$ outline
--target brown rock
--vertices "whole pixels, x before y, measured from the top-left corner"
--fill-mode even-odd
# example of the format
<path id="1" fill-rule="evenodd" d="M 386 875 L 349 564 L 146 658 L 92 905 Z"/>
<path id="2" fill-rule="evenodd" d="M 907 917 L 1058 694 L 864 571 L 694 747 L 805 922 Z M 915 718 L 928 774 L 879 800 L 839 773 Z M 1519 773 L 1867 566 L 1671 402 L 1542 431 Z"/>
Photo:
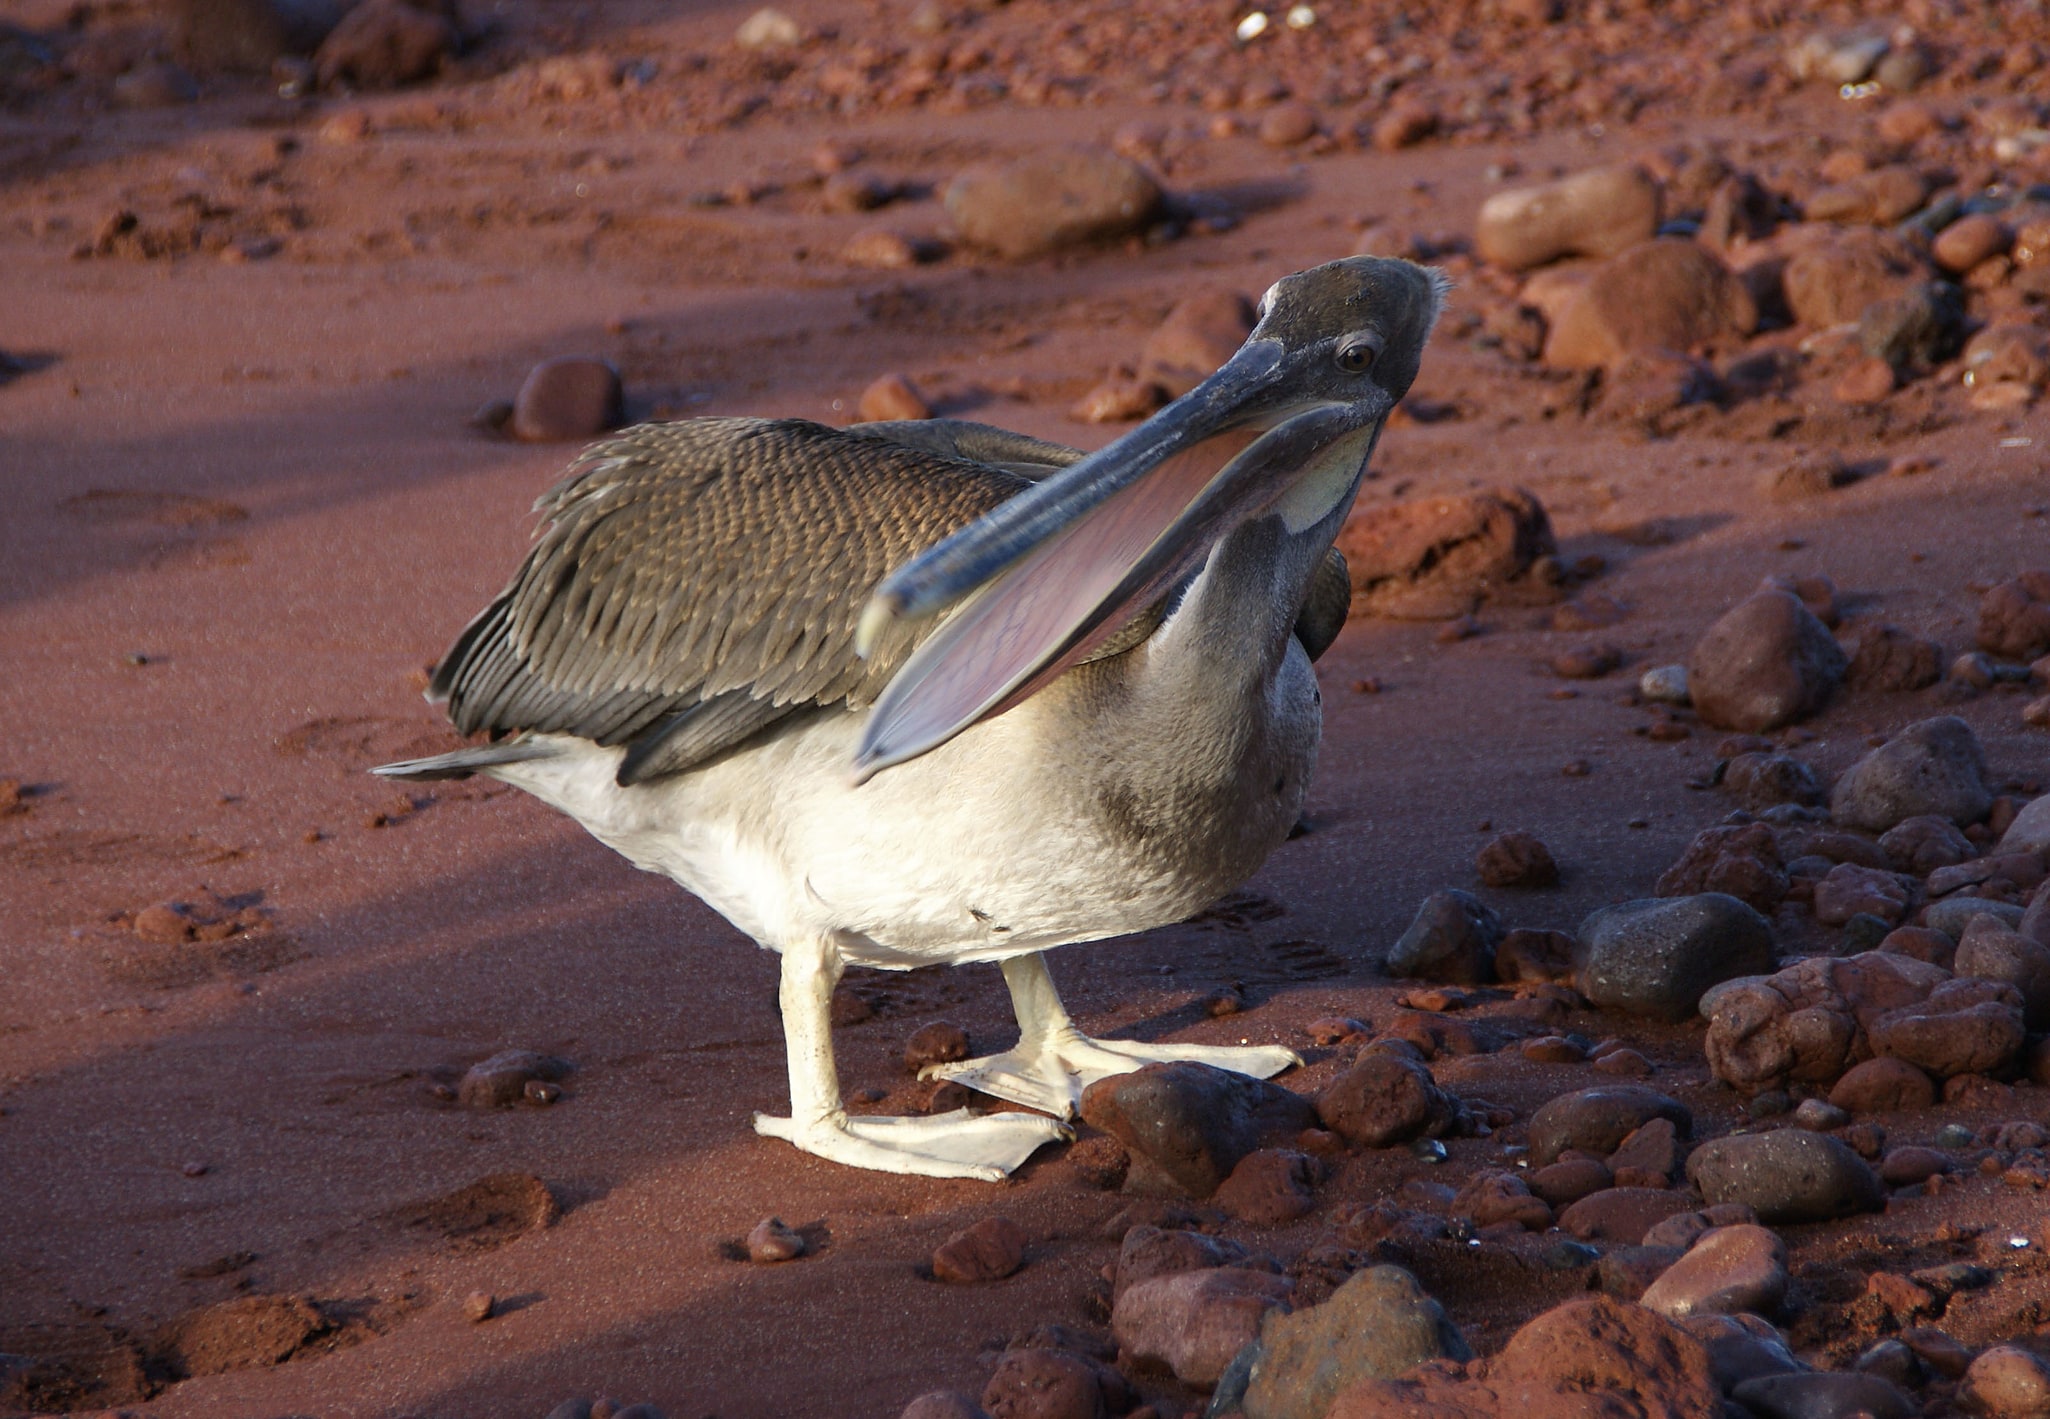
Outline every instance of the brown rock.
<path id="1" fill-rule="evenodd" d="M 1267 1148 L 1248 1154 L 1219 1186 L 1213 1200 L 1231 1217 L 1255 1225 L 1276 1226 L 1307 1215 L 1314 1208 L 1314 1187 L 1319 1170 L 1315 1160 L 1301 1152 Z"/>
<path id="2" fill-rule="evenodd" d="M 1759 733 L 1789 724 L 1821 707 L 1845 673 L 1846 657 L 1826 628 L 1793 595 L 1776 590 L 1757 592 L 1714 623 L 1697 644 L 1688 662 L 1688 682 L 1693 703 L 1704 721 L 1716 727 Z"/>
<path id="3" fill-rule="evenodd" d="M 1987 1350 L 1972 1362 L 1964 1377 L 1962 1395 L 1973 1408 L 1993 1419 L 2050 1419 L 2050 1361 L 2017 1345 L 2000 1345 Z"/>
<path id="4" fill-rule="evenodd" d="M 1814 193 L 1805 206 L 1808 220 L 1887 227 L 1895 224 L 1921 207 L 1928 194 L 1928 184 L 1917 170 L 1896 164 L 1872 170 Z"/>
<path id="5" fill-rule="evenodd" d="M 1613 1178 L 1608 1166 L 1599 1160 L 1582 1154 L 1551 1163 L 1533 1172 L 1529 1184 L 1529 1190 L 1555 1208 L 1566 1208 L 1584 1198 L 1608 1189 L 1613 1185 Z"/>
<path id="6" fill-rule="evenodd" d="M 1905 1061 L 1889 1058 L 1874 1058 L 1859 1063 L 1844 1073 L 1830 1091 L 1829 1102 L 1853 1113 L 1889 1112 L 1928 1108 L 1935 1103 L 1936 1087 L 1928 1075 Z"/>
<path id="7" fill-rule="evenodd" d="M 526 1050 L 513 1049 L 500 1052 L 470 1067 L 460 1079 L 457 1089 L 458 1102 L 469 1108 L 492 1108 L 513 1105 L 527 1097 L 527 1086 L 533 1082 L 557 1083 L 571 1071 L 568 1061 Z"/>
<path id="8" fill-rule="evenodd" d="M 921 1027 L 906 1042 L 903 1061 L 908 1071 L 915 1075 L 932 1065 L 962 1061 L 968 1058 L 969 1042 L 966 1031 L 948 1021 L 936 1021 Z"/>
<path id="9" fill-rule="evenodd" d="M 175 1374 L 195 1378 L 279 1364 L 305 1349 L 334 1327 L 305 1297 L 265 1295 L 226 1301 L 186 1312 L 160 1331 L 156 1346 Z"/>
<path id="10" fill-rule="evenodd" d="M 1840 376 L 1832 387 L 1832 397 L 1842 403 L 1854 406 L 1867 406 L 1881 403 L 1894 392 L 1898 384 L 1898 375 L 1892 364 L 1882 357 L 1869 356 L 1855 363 Z"/>
<path id="11" fill-rule="evenodd" d="M 1963 274 L 1991 257 L 2004 254 L 2012 244 L 2013 234 L 1999 217 L 1986 213 L 1974 213 L 1962 217 L 1943 229 L 1931 244 L 1931 255 L 1938 267 L 1952 274 Z"/>
<path id="12" fill-rule="evenodd" d="M 1069 1149 L 1064 1160 L 1085 1185 L 1105 1191 L 1114 1191 L 1122 1186 L 1129 1172 L 1130 1153 L 1113 1138 L 1099 1136 L 1080 1140 Z"/>
<path id="13" fill-rule="evenodd" d="M 1248 1419 L 1287 1419 L 1324 1414 L 1339 1393 L 1355 1382 L 1396 1375 L 1436 1360 L 1466 1361 L 1472 1355 L 1456 1326 L 1408 1272 L 1394 1266 L 1377 1266 L 1353 1273 L 1323 1304 L 1267 1319 L 1262 1329 L 1262 1352 L 1253 1363 L 1242 1407 Z"/>
<path id="14" fill-rule="evenodd" d="M 1661 1188 L 1615 1187 L 1588 1195 L 1564 1209 L 1557 1218 L 1559 1227 L 1582 1241 L 1609 1241 L 1636 1246 L 1652 1226 L 1670 1216 L 1689 1210 L 1688 1202 L 1682 1194 Z"/>
<path id="15" fill-rule="evenodd" d="M 1923 689 L 1936 683 L 1942 676 L 1943 649 L 1934 643 L 1888 623 L 1869 623 L 1853 627 L 1843 638 L 1849 656 L 1845 684 L 1851 692 L 1899 692 Z"/>
<path id="16" fill-rule="evenodd" d="M 1213 289 L 1184 297 L 1147 339 L 1140 353 L 1139 377 L 1178 398 L 1223 365 L 1238 350 L 1253 329 L 1255 314 L 1251 302 L 1236 291 Z"/>
<path id="17" fill-rule="evenodd" d="M 966 241 L 1011 259 L 1025 259 L 1074 245 L 1115 237 L 1139 230 L 1153 219 L 1163 198 L 1159 188 L 1145 172 L 1129 160 L 1099 147 L 1047 148 L 1011 161 L 978 165 L 959 174 L 944 190 L 942 202 Z"/>
<path id="18" fill-rule="evenodd" d="M 1086 392 L 1069 410 L 1069 418 L 1085 423 L 1135 422 L 1165 406 L 1169 399 L 1167 392 L 1155 382 L 1114 373 Z"/>
<path id="19" fill-rule="evenodd" d="M 1704 1234 L 1689 1251 L 1642 1294 L 1639 1303 L 1648 1309 L 1675 1319 L 1698 1314 L 1775 1314 L 1785 1295 L 1788 1281 L 1786 1246 L 1776 1233 L 1761 1225 L 1721 1227 Z"/>
<path id="20" fill-rule="evenodd" d="M 1890 1186 L 1899 1187 L 1922 1183 L 1931 1177 L 1952 1171 L 1952 1162 L 1948 1155 L 1932 1148 L 1909 1146 L 1889 1150 L 1882 1159 L 1879 1171 L 1882 1180 Z"/>
<path id="21" fill-rule="evenodd" d="M 2050 571 L 2030 571 L 1995 586 L 1982 595 L 1978 609 L 1977 644 L 1988 653 L 2007 659 L 2029 661 L 2050 652 Z"/>
<path id="22" fill-rule="evenodd" d="M 841 171 L 827 176 L 819 187 L 819 206 L 826 213 L 847 214 L 871 211 L 886 204 L 896 196 L 895 186 L 870 173 Z"/>
<path id="23" fill-rule="evenodd" d="M 942 1390 L 929 1392 L 914 1399 L 899 1415 L 899 1419 L 988 1419 L 987 1414 L 976 1401 L 964 1393 Z M 548 1419 L 585 1419 L 585 1414 L 564 1415 L 557 1411 L 549 1414 Z"/>
<path id="24" fill-rule="evenodd" d="M 1661 1181 L 1647 1185 L 1665 1186 L 1678 1174 L 1684 1155 L 1675 1123 L 1670 1118 L 1658 1117 L 1650 1120 L 1631 1132 L 1608 1158 L 1608 1165 L 1619 1177 L 1626 1168 L 1642 1174 L 1655 1176 Z"/>
<path id="25" fill-rule="evenodd" d="M 1451 1215 L 1469 1218 L 1476 1227 L 1482 1228 L 1509 1223 L 1540 1233 L 1552 1225 L 1554 1211 L 1543 1199 L 1534 1196 L 1521 1178 L 1509 1173 L 1479 1173 L 1462 1187 L 1451 1204 Z"/>
<path id="26" fill-rule="evenodd" d="M 1294 147 L 1315 136 L 1320 127 L 1317 111 L 1305 102 L 1290 99 L 1275 105 L 1262 114 L 1257 131 L 1261 142 L 1273 147 Z"/>
<path id="27" fill-rule="evenodd" d="M 2020 1056 L 2025 1038 L 2021 997 L 2010 984 L 1962 977 L 1939 984 L 1925 1000 L 1885 1013 L 1867 1027 L 1873 1051 L 1907 1061 L 1938 1078 L 2006 1072 Z"/>
<path id="28" fill-rule="evenodd" d="M 1549 662 L 1553 673 L 1564 679 L 1598 679 L 1618 668 L 1623 662 L 1623 652 L 1614 645 L 1606 643 L 1589 643 L 1562 651 Z"/>
<path id="29" fill-rule="evenodd" d="M 1002 1216 L 991 1216 L 953 1235 L 933 1253 L 931 1265 L 935 1279 L 952 1284 L 975 1284 L 1000 1280 L 1014 1274 L 1024 1264 L 1025 1234 L 1017 1224 Z"/>
<path id="30" fill-rule="evenodd" d="M 314 0 L 175 0 L 168 8 L 174 47 L 185 62 L 202 71 L 266 72 L 277 60 L 314 51 L 341 18 L 341 7 Z"/>
<path id="31" fill-rule="evenodd" d="M 1413 96 L 1398 94 L 1371 127 L 1371 140 L 1374 147 L 1383 152 L 1397 151 L 1420 143 L 1438 130 L 1440 119 L 1435 109 Z"/>
<path id="32" fill-rule="evenodd" d="M 1991 915 L 1982 913 L 1971 920 L 1957 946 L 1953 968 L 1958 976 L 2007 983 L 2020 995 L 2025 1025 L 2032 1030 L 2050 1029 L 2050 948 L 2021 934 Z"/>
<path id="33" fill-rule="evenodd" d="M 143 909 L 135 915 L 131 928 L 137 936 L 150 943 L 162 945 L 178 944 L 194 939 L 198 922 L 190 907 L 183 903 L 160 903 Z"/>
<path id="34" fill-rule="evenodd" d="M 1882 939 L 1876 949 L 1882 952 L 1901 955 L 1941 967 L 1947 971 L 1953 963 L 1956 942 L 1943 932 L 1921 927 L 1905 926 L 1897 928 Z"/>
<path id="35" fill-rule="evenodd" d="M 1507 933 L 1496 949 L 1495 968 L 1497 979 L 1507 983 L 1530 982 L 1569 982 L 1573 975 L 1574 941 L 1570 934 L 1551 930 L 1517 928 Z"/>
<path id="36" fill-rule="evenodd" d="M 862 392 L 857 407 L 857 416 L 860 422 L 885 422 L 897 420 L 925 420 L 933 417 L 932 409 L 909 379 L 900 373 L 891 372 L 878 377 Z"/>
<path id="37" fill-rule="evenodd" d="M 1146 1193 L 1208 1197 L 1245 1156 L 1259 1148 L 1285 1144 L 1318 1121 L 1318 1110 L 1307 1100 L 1271 1083 L 1189 1061 L 1148 1065 L 1136 1071 L 1099 1080 L 1085 1090 L 1080 1109 L 1084 1121 L 1119 1140 L 1132 1154 L 1130 1190 Z"/>
<path id="38" fill-rule="evenodd" d="M 801 1257 L 806 1252 L 806 1242 L 802 1235 L 782 1222 L 780 1218 L 770 1217 L 763 1220 L 750 1230 L 745 1240 L 745 1247 L 749 1261 L 759 1264 L 776 1264 Z"/>
<path id="39" fill-rule="evenodd" d="M 1096 1366 L 1085 1358 L 1062 1350 L 1036 1347 L 1008 1351 L 1003 1355 L 981 1396 L 982 1407 L 994 1419 L 1106 1419 L 1107 1408 Z"/>
<path id="40" fill-rule="evenodd" d="M 936 245 L 888 229 L 874 229 L 856 234 L 842 250 L 841 259 L 851 265 L 880 270 L 904 270 L 932 259 L 939 254 Z"/>
<path id="41" fill-rule="evenodd" d="M 1476 232 L 1476 253 L 1484 260 L 1518 272 L 1566 256 L 1609 257 L 1652 237 L 1659 223 L 1662 203 L 1659 184 L 1639 167 L 1621 166 L 1587 170 L 1549 183 L 1497 193 L 1481 205 Z"/>
<path id="42" fill-rule="evenodd" d="M 1236 1268 L 1193 1270 L 1145 1280 L 1124 1291 L 1113 1306 L 1111 1327 L 1120 1347 L 1134 1360 L 1166 1365 L 1184 1383 L 1206 1387 L 1214 1385 L 1242 1348 L 1260 1335 L 1263 1320 L 1271 1313 L 1286 1313 L 1292 1284 L 1286 1277 Z"/>
<path id="43" fill-rule="evenodd" d="M 448 17 L 427 7 L 418 8 L 401 0 L 363 0 L 334 27 L 313 56 L 318 84 L 327 89 L 342 83 L 361 91 L 395 88 L 429 78 L 461 50 L 461 34 Z"/>
<path id="44" fill-rule="evenodd" d="M 1783 274 L 1783 287 L 1789 307 L 1799 323 L 1814 329 L 1826 329 L 1856 322 L 1869 304 L 1898 295 L 1909 287 L 1917 265 L 1912 256 L 1897 240 L 1871 232 L 1851 232 L 1830 243 L 1798 253 L 1788 261 Z"/>
<path id="45" fill-rule="evenodd" d="M 1925 963 L 1889 953 L 1871 952 L 1844 958 L 1808 958 L 1761 980 L 1735 980 L 1715 988 L 1702 998 L 1701 1011 L 1710 1020 L 1704 1047 L 1714 1076 L 1749 1096 L 1793 1082 L 1829 1082 L 1875 1052 L 1865 1033 L 1872 1023 L 1894 1009 L 1924 1001 L 1948 973 Z"/>
<path id="46" fill-rule="evenodd" d="M 1577 369 L 1619 366 L 1627 356 L 1661 350 L 1685 353 L 1729 335 L 1746 334 L 1757 326 L 1758 311 L 1747 289 L 1709 249 L 1688 238 L 1660 238 L 1633 247 L 1599 267 L 1579 296 L 1562 312 L 1545 345 L 1544 360 L 1555 367 Z"/>
<path id="47" fill-rule="evenodd" d="M 1895 874 L 1841 862 L 1814 885 L 1813 907 L 1816 920 L 1823 925 L 1842 925 L 1856 915 L 1865 914 L 1878 917 L 1891 926 L 1899 923 L 1907 911 L 1911 898 L 1910 889 Z"/>
<path id="48" fill-rule="evenodd" d="M 1808 449 L 1784 463 L 1767 470 L 1760 479 L 1760 491 L 1770 500 L 1776 502 L 1793 502 L 1824 495 L 1855 481 L 1855 474 L 1839 452 L 1833 449 Z"/>
<path id="49" fill-rule="evenodd" d="M 1142 1224 L 1128 1228 L 1122 1240 L 1114 1274 L 1113 1298 L 1121 1298 L 1132 1287 L 1154 1278 L 1207 1269 L 1236 1266 L 1246 1260 L 1246 1248 L 1231 1240 L 1194 1231 Z"/>
<path id="50" fill-rule="evenodd" d="M 1456 1118 L 1456 1104 L 1437 1087 L 1427 1068 L 1387 1053 L 1369 1053 L 1325 1086 L 1316 1099 L 1317 1115 L 1324 1127 L 1351 1142 L 1370 1147 L 1382 1147 L 1441 1132 Z"/>
<path id="51" fill-rule="evenodd" d="M 623 395 L 619 373 L 610 363 L 596 357 L 572 356 L 549 359 L 532 368 L 515 397 L 510 428 L 515 437 L 524 441 L 545 442 L 588 439 L 617 426 L 623 419 Z M 364 9 L 385 0 L 367 0 Z"/>
<path id="52" fill-rule="evenodd" d="M 1630 1085 L 1609 1084 L 1553 1098 L 1536 1111 L 1528 1126 L 1532 1163 L 1541 1169 L 1555 1161 L 1569 1149 L 1604 1157 L 1615 1151 L 1627 1137 L 1655 1118 L 1669 1119 L 1682 1137 L 1691 1132 L 1692 1116 L 1683 1104 L 1650 1088 Z"/>
<path id="53" fill-rule="evenodd" d="M 1541 561 L 1557 554 L 1549 519 L 1536 497 L 1525 490 L 1503 487 L 1467 494 L 1427 498 L 1363 509 L 1351 515 L 1336 543 L 1347 562 L 1356 610 L 1393 619 L 1449 620 L 1473 611 L 1487 597 L 1536 590 L 1535 576 Z"/>
<path id="54" fill-rule="evenodd" d="M 1545 844 L 1533 834 L 1512 830 L 1496 837 L 1482 848 L 1476 859 L 1476 870 L 1482 882 L 1491 887 L 1541 888 L 1556 885 L 1559 879 L 1557 866 Z"/>
<path id="55" fill-rule="evenodd" d="M 1656 880 L 1655 891 L 1659 897 L 1681 897 L 1717 891 L 1735 897 L 1763 913 L 1772 913 L 1788 893 L 1789 883 L 1772 830 L 1765 824 L 1715 826 L 1698 833 L 1680 859 Z"/>

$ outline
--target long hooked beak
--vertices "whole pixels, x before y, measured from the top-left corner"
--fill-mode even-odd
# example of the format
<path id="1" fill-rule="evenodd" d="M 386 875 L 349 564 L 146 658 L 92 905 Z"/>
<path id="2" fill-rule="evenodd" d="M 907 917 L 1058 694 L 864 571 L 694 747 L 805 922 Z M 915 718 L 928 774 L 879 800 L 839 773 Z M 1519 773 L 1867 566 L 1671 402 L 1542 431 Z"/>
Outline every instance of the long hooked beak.
<path id="1" fill-rule="evenodd" d="M 929 751 L 975 723 L 1016 705 L 1093 651 L 1143 608 L 1199 565 L 1220 536 L 1280 503 L 1307 474 L 1352 485 L 1391 402 L 1378 391 L 1356 403 L 1291 400 L 1282 345 L 1255 335 L 1217 372 L 1134 430 L 1014 498 L 886 577 L 863 612 L 856 645 L 866 655 L 892 627 L 952 612 L 909 658 L 872 709 L 856 754 L 857 780 Z"/>

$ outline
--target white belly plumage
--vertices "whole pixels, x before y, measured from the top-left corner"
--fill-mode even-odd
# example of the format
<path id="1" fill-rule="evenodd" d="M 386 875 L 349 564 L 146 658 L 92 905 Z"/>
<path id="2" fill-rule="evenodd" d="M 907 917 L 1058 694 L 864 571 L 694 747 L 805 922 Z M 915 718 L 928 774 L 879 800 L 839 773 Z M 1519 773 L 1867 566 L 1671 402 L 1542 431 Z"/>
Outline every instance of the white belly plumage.
<path id="1" fill-rule="evenodd" d="M 763 945 L 830 940 L 849 963 L 889 968 L 1000 959 L 1170 923 L 1206 905 L 1255 870 L 1298 817 L 1314 758 L 1320 718 L 1313 670 L 1293 642 L 1278 671 L 1228 724 L 1207 722 L 1182 696 L 1137 694 L 1113 717 L 1118 741 L 1090 742 L 1094 716 L 1077 712 L 1075 697 L 1090 693 L 1086 670 L 934 751 L 855 786 L 850 770 L 863 712 L 809 714 L 737 752 L 682 774 L 627 789 L 613 781 L 623 751 L 564 736 L 544 736 L 555 755 L 489 771 L 563 812 L 638 866 L 673 878 Z M 1133 804 L 1165 807 L 1135 831 Z M 1119 782 L 1121 803 L 1105 801 L 1104 780 Z M 1158 722 L 1140 706 L 1159 700 Z"/>

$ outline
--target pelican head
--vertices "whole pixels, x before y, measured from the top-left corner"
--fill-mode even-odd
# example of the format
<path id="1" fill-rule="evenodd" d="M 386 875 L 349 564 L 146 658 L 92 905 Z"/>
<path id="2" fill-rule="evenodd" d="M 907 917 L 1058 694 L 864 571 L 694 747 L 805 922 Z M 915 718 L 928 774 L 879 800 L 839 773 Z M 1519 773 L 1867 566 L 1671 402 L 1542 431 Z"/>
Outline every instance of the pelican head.
<path id="1" fill-rule="evenodd" d="M 1264 293 L 1255 330 L 1222 368 L 1130 432 L 1032 487 L 893 572 L 878 586 L 861 619 L 860 644 L 866 652 L 900 625 L 947 616 L 897 674 L 871 712 L 855 765 L 862 776 L 926 752 L 969 726 L 1024 699 L 1101 645 L 1133 615 L 1197 568 L 1217 541 L 1251 519 L 1276 515 L 1295 534 L 1334 536 L 1386 418 L 1412 384 L 1448 285 L 1441 273 L 1403 261 L 1356 256 L 1285 277 Z"/>

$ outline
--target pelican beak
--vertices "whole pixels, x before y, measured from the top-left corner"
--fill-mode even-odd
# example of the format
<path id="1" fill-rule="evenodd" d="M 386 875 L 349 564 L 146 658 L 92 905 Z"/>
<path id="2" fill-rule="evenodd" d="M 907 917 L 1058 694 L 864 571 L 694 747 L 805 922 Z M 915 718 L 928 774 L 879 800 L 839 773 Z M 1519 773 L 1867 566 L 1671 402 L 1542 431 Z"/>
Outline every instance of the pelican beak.
<path id="1" fill-rule="evenodd" d="M 1257 331 L 1219 371 L 1126 435 L 1025 491 L 899 569 L 883 580 L 863 613 L 856 645 L 866 655 L 892 630 L 946 613 L 946 618 L 909 657 L 872 709 L 855 760 L 858 779 L 927 752 L 974 724 L 1016 705 L 1092 652 L 1136 614 L 1200 566 L 1218 540 L 1240 524 L 1270 511 L 1301 532 L 1351 496 L 1393 399 L 1369 382 L 1351 399 L 1305 397 L 1304 358 Z"/>

